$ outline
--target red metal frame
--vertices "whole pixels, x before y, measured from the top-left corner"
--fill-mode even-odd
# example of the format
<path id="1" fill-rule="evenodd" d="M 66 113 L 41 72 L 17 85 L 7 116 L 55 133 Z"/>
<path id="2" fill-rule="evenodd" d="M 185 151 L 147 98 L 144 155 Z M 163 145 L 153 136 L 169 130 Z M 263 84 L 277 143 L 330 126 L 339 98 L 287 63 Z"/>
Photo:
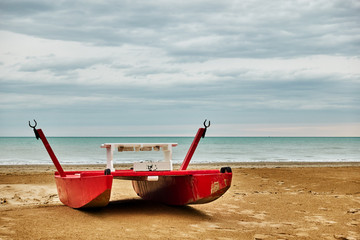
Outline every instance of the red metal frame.
<path id="1" fill-rule="evenodd" d="M 38 129 L 36 130 L 46 149 L 49 155 L 55 166 L 61 177 L 65 177 L 66 175 L 56 156 L 53 151 L 44 134 L 42 130 L 40 129 Z"/>
<path id="2" fill-rule="evenodd" d="M 199 128 L 199 129 L 192 143 L 184 160 L 180 168 L 180 170 L 186 170 L 193 155 L 197 147 L 200 140 L 204 133 L 205 129 L 206 128 Z"/>

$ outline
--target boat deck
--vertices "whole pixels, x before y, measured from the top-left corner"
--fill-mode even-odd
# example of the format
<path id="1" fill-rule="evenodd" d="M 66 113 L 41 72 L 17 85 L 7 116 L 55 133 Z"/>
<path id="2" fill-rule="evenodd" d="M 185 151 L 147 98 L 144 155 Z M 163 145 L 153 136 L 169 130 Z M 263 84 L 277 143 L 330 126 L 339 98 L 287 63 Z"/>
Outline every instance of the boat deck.
<path id="1" fill-rule="evenodd" d="M 114 178 L 130 180 L 137 180 L 142 177 L 155 176 L 179 176 L 200 175 L 198 174 L 204 175 L 209 174 L 220 173 L 220 170 L 215 169 L 213 170 L 182 170 L 162 171 L 136 171 L 129 169 L 131 170 L 116 170 L 110 173 Z M 66 177 L 70 178 L 83 177 L 98 176 L 105 175 L 104 171 L 98 170 L 100 171 L 65 171 Z M 56 176 L 60 176 L 58 172 L 55 173 Z"/>

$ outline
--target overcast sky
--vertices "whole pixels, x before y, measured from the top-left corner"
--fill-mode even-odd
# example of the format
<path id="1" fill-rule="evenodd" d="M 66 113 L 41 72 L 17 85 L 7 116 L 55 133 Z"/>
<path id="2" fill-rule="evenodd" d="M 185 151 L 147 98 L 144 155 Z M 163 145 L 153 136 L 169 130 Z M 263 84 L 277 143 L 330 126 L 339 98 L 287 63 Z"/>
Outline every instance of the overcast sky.
<path id="1" fill-rule="evenodd" d="M 35 118 L 40 126 L 48 136 L 89 136 L 194 135 L 205 119 L 211 119 L 211 127 L 208 132 L 208 136 L 360 136 L 360 0 L 284 1 L 246 1 L 165 1 L 161 0 L 143 1 L 118 1 L 90 0 L 82 1 L 0 0 L 0 136 L 29 136 L 33 134 L 26 122 Z"/>

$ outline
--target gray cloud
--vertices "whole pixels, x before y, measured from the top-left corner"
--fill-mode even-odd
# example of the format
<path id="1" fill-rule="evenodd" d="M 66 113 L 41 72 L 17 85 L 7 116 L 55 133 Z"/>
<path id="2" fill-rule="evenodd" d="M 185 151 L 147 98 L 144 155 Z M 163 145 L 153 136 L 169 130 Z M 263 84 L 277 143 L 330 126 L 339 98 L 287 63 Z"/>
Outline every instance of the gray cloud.
<path id="1" fill-rule="evenodd" d="M 109 61 L 105 59 L 80 59 L 70 60 L 72 59 L 55 60 L 55 61 L 51 58 L 43 58 L 41 59 L 33 59 L 30 62 L 22 64 L 19 68 L 20 71 L 31 72 L 33 72 L 45 70 L 51 71 L 55 73 L 55 75 L 64 74 L 65 72 L 72 71 L 79 69 L 84 69 L 92 67 L 93 65 L 100 64 L 105 64 Z"/>
<path id="2" fill-rule="evenodd" d="M 117 46 L 125 44 L 132 44 L 146 46 L 153 46 L 165 50 L 169 55 L 184 58 L 188 61 L 202 57 L 290 57 L 317 54 L 330 54 L 352 55 L 359 52 L 358 46 L 360 42 L 359 26 L 360 18 L 359 14 L 360 7 L 357 1 L 329 1 L 297 2 L 272 1 L 267 3 L 250 1 L 215 3 L 211 1 L 196 1 L 192 3 L 146 2 L 94 2 L 64 1 L 57 3 L 40 2 L 7 1 L 1 3 L 2 28 L 20 33 L 52 39 L 87 42 L 97 45 L 106 45 Z"/>
<path id="3" fill-rule="evenodd" d="M 35 115 L 48 124 L 61 122 L 65 125 L 79 127 L 79 135 L 83 126 L 95 126 L 100 123 L 108 126 L 125 125 L 141 125 L 145 120 L 148 125 L 177 124 L 190 124 L 194 121 L 206 117 L 223 124 L 306 123 L 355 123 L 360 121 L 359 96 L 359 86 L 360 73 L 356 66 L 359 62 L 360 23 L 360 5 L 358 1 L 313 1 L 307 2 L 265 1 L 193 1 L 176 3 L 164 1 L 61 1 L 50 3 L 46 1 L 14 1 L 0 2 L 0 29 L 6 37 L 8 32 L 22 34 L 12 36 L 0 60 L 0 120 L 14 126 Z"/>

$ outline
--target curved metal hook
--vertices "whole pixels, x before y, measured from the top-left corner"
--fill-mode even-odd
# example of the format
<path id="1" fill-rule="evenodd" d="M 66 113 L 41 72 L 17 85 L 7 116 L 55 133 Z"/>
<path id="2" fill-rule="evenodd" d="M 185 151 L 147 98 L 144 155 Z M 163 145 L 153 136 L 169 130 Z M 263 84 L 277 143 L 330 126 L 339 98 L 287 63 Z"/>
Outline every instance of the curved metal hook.
<path id="1" fill-rule="evenodd" d="M 206 123 L 207 119 L 206 118 L 203 124 L 205 128 L 208 128 L 210 125 L 210 120 L 207 126 Z"/>
<path id="2" fill-rule="evenodd" d="M 37 123 L 35 119 L 34 118 L 35 125 L 33 127 L 30 123 L 30 120 L 29 122 L 29 126 L 34 129 L 35 129 L 35 128 L 37 125 Z"/>
<path id="3" fill-rule="evenodd" d="M 210 126 L 210 120 L 207 126 L 206 123 L 207 119 L 206 118 L 203 124 L 205 128 L 205 129 L 203 133 L 202 138 L 204 138 L 206 133 L 207 128 Z"/>
<path id="4" fill-rule="evenodd" d="M 29 125 L 32 129 L 33 127 L 33 129 L 36 139 L 39 139 L 40 137 L 40 136 L 36 128 L 37 124 L 36 120 L 34 119 L 35 124 L 36 125 L 32 126 L 29 120 Z"/>

